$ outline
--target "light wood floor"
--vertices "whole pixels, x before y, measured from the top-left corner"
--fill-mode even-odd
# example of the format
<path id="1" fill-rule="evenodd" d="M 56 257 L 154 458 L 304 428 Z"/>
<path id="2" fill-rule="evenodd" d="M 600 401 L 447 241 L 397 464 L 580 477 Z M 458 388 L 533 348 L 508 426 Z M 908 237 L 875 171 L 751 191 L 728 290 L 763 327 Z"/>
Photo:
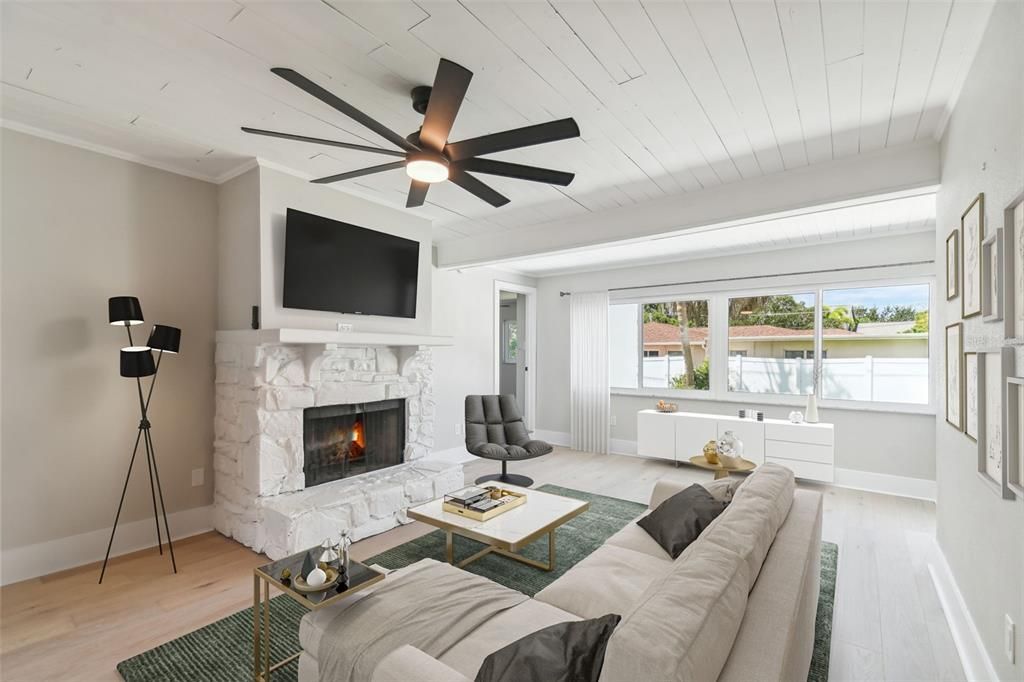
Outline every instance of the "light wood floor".
<path id="1" fill-rule="evenodd" d="M 120 557 L 109 566 L 103 586 L 96 585 L 99 565 L 86 566 L 4 587 L 0 592 L 0 677 L 7 682 L 27 680 L 119 680 L 115 663 L 252 605 L 252 569 L 267 559 L 213 532 L 176 542 L 179 575 L 170 574 L 168 560 L 153 549 Z M 964 680 L 963 671 L 926 567 L 934 548 L 934 504 L 820 485 L 811 486 L 825 494 L 823 538 L 840 545 L 830 676 L 832 680 Z M 711 473 L 658 461 L 558 450 L 550 456 L 513 465 L 511 470 L 533 476 L 538 484 L 551 483 L 645 503 L 656 479 L 667 474 L 705 482 Z M 353 545 L 355 558 L 366 558 L 431 530 L 415 522 Z M 475 461 L 466 466 L 467 481 L 497 469 L 495 462 Z"/>

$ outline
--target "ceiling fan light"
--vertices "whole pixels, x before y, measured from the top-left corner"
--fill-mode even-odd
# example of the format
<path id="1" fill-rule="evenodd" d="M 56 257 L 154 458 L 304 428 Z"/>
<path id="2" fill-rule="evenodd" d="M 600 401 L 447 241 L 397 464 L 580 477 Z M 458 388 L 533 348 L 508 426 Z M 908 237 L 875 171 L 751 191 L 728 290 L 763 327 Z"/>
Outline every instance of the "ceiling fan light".
<path id="1" fill-rule="evenodd" d="M 441 155 L 435 154 L 418 153 L 409 155 L 406 165 L 406 174 L 414 180 L 427 183 L 435 183 L 444 181 L 449 178 L 449 169 L 447 159 Z"/>

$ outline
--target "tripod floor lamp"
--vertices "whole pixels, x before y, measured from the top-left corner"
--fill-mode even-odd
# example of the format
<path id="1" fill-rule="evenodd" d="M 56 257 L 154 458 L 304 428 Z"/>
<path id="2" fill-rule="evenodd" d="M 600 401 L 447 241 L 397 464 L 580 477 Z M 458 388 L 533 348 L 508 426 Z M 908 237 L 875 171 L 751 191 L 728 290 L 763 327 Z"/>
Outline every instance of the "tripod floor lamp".
<path id="1" fill-rule="evenodd" d="M 131 327 L 144 322 L 139 298 L 127 296 L 111 297 L 108 302 L 109 322 L 110 326 L 124 326 L 128 336 L 129 345 L 120 351 L 120 376 L 136 379 L 140 412 L 141 416 L 136 439 L 100 575 L 99 582 L 103 580 L 131 474 L 141 441 L 146 455 L 159 551 L 163 555 L 163 540 L 160 524 L 161 516 L 173 570 L 177 572 L 170 531 L 168 525 L 151 432 L 151 424 L 148 418 L 148 410 L 163 353 L 177 354 L 180 344 L 180 329 L 162 325 L 154 325 L 146 345 L 135 345 L 132 336 Z M 147 393 L 144 398 L 142 382 L 143 377 L 152 377 Z M 154 349 L 158 353 L 155 363 L 153 357 Z"/>

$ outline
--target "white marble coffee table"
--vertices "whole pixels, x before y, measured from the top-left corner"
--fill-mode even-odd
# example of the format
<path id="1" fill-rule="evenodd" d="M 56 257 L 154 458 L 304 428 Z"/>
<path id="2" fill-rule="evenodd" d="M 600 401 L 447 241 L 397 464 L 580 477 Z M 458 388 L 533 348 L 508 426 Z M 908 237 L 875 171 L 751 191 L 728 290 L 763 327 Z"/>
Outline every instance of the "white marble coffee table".
<path id="1" fill-rule="evenodd" d="M 522 493 L 527 496 L 527 503 L 486 521 L 479 521 L 444 511 L 441 498 L 408 509 L 408 517 L 444 530 L 446 534 L 446 558 L 448 563 L 463 567 L 491 553 L 496 553 L 546 571 L 552 571 L 555 565 L 555 529 L 588 509 L 589 502 L 506 484 L 502 488 Z M 458 535 L 488 544 L 486 548 L 455 564 L 453 546 L 453 535 Z M 529 559 L 517 552 L 541 537 L 548 534 L 548 559 L 546 563 Z"/>

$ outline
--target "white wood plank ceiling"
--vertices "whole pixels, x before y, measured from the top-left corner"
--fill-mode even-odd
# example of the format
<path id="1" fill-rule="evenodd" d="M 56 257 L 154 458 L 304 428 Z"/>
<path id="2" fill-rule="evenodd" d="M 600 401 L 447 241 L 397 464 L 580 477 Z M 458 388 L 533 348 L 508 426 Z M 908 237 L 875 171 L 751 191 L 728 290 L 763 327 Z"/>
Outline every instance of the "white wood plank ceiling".
<path id="1" fill-rule="evenodd" d="M 935 230 L 935 195 L 931 192 L 899 198 L 864 202 L 844 207 L 810 211 L 796 215 L 687 230 L 681 234 L 502 262 L 501 268 L 535 277 L 544 277 L 584 271 L 767 251 L 865 239 L 875 239 L 902 234 Z"/>
<path id="2" fill-rule="evenodd" d="M 455 140 L 567 116 L 578 120 L 583 138 L 496 155 L 507 160 L 573 171 L 578 177 L 568 189 L 492 177 L 483 178 L 513 201 L 497 210 L 449 183 L 433 187 L 420 214 L 434 220 L 436 241 L 505 230 L 636 203 L 940 135 L 988 19 L 991 2 L 964 0 L 773 0 L 661 2 L 609 0 L 530 2 L 388 0 L 384 1 L 241 2 L 2 2 L 2 116 L 5 121 L 71 137 L 214 180 L 256 156 L 312 177 L 375 165 L 380 156 L 246 135 L 237 129 L 242 124 L 377 146 L 383 140 L 269 73 L 271 66 L 291 66 L 402 134 L 416 130 L 422 118 L 411 109 L 408 90 L 431 82 L 440 56 L 459 62 L 476 74 L 451 136 Z M 343 189 L 402 207 L 409 182 L 400 170 L 345 182 Z"/>

